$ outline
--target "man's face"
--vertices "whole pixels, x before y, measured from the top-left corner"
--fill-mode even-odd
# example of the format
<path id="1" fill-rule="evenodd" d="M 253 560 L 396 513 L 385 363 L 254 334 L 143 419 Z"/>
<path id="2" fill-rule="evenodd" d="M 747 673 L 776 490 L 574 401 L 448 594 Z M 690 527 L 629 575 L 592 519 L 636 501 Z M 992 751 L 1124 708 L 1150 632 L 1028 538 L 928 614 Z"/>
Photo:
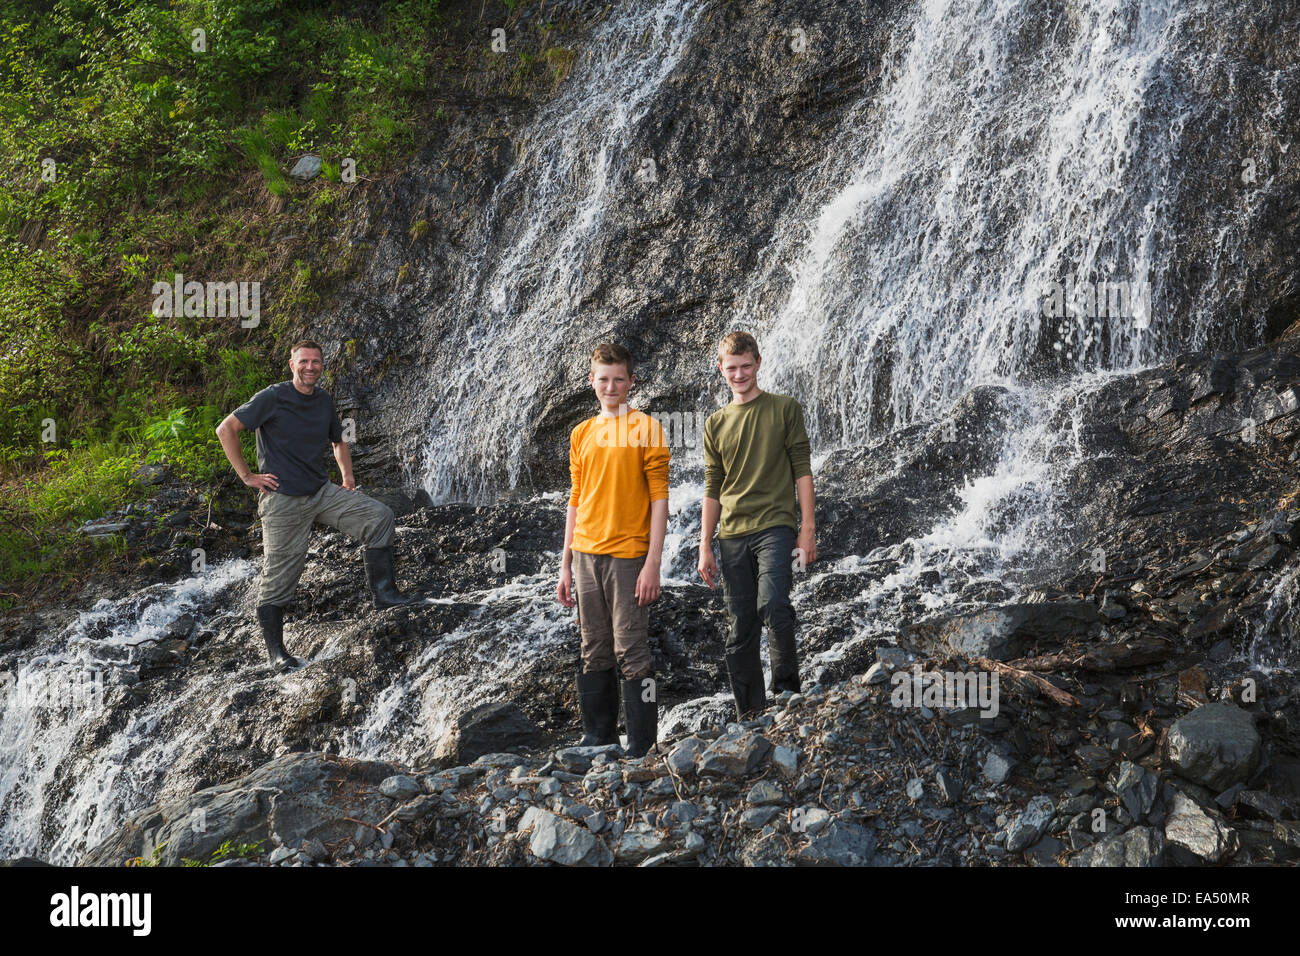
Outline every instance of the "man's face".
<path id="1" fill-rule="evenodd" d="M 597 397 L 606 408 L 621 406 L 625 404 L 629 390 L 634 381 L 623 364 L 598 364 L 593 366 L 589 378 Z"/>
<path id="2" fill-rule="evenodd" d="M 315 387 L 323 373 L 323 356 L 319 350 L 308 348 L 301 348 L 293 352 L 290 362 L 290 366 L 295 384 L 304 387 Z"/>
<path id="3" fill-rule="evenodd" d="M 756 386 L 756 376 L 761 364 L 761 358 L 756 358 L 752 353 L 747 352 L 742 354 L 731 354 L 720 357 L 719 362 L 719 370 L 733 391 L 745 394 Z"/>

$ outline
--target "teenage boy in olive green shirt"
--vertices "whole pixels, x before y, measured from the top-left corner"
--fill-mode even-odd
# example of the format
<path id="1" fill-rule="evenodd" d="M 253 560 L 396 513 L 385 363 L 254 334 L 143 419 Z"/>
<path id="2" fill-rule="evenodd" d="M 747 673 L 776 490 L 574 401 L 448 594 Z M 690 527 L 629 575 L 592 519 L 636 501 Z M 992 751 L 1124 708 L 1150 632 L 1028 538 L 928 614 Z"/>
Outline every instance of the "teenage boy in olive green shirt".
<path id="1" fill-rule="evenodd" d="M 810 464 L 810 447 L 799 403 L 790 397 L 763 392 L 756 385 L 761 359 L 754 337 L 738 330 L 723 338 L 717 366 L 732 390 L 732 402 L 708 418 L 704 432 L 705 480 L 698 571 L 712 589 L 718 568 L 711 549 L 715 525 L 721 524 L 718 533 L 724 591 L 730 626 L 726 647 L 726 661 L 739 716 L 743 719 L 767 707 L 759 645 L 762 626 L 768 626 L 773 693 L 800 689 L 794 632 L 796 623 L 789 597 L 794 565 L 802 566 L 816 560 L 813 481 Z"/>

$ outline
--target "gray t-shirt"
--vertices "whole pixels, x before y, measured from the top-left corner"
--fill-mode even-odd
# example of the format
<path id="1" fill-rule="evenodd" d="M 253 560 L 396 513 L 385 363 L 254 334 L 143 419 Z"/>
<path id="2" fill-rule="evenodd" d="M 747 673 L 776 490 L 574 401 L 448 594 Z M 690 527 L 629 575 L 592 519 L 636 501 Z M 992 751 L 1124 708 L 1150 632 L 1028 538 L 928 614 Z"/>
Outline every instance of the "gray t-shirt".
<path id="1" fill-rule="evenodd" d="M 274 474 L 278 480 L 277 493 L 294 496 L 315 494 L 328 480 L 322 459 L 327 441 L 342 442 L 342 427 L 332 399 L 326 390 L 317 385 L 311 395 L 304 395 L 296 389 L 290 380 L 262 389 L 233 413 L 246 428 L 255 430 L 258 472 Z"/>

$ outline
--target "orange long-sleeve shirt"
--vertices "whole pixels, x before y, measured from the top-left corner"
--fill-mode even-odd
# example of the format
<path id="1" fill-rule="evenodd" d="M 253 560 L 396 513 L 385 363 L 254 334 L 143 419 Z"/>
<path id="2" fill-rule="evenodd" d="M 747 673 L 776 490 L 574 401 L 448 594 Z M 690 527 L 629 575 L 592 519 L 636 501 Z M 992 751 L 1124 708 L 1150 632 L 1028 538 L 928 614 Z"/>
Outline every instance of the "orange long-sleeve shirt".
<path id="1" fill-rule="evenodd" d="M 668 499 L 669 449 L 659 422 L 633 408 L 621 416 L 596 415 L 575 427 L 571 433 L 570 464 L 572 486 L 569 504 L 578 509 L 571 548 L 589 554 L 604 554 L 626 558 L 640 557 L 648 553 L 651 501 Z"/>

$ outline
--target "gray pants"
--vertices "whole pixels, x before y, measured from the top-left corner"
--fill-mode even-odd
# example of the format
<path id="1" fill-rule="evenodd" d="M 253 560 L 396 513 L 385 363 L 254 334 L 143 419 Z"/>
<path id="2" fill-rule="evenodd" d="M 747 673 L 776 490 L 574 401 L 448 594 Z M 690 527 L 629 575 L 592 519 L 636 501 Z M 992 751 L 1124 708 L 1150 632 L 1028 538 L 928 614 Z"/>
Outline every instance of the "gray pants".
<path id="1" fill-rule="evenodd" d="M 762 627 L 766 625 L 769 632 L 769 651 L 774 692 L 798 682 L 795 636 L 796 621 L 789 596 L 793 580 L 792 564 L 796 533 L 792 527 L 774 526 L 742 537 L 719 539 L 722 577 L 730 628 L 725 650 L 729 654 L 757 656 Z"/>
<path id="2" fill-rule="evenodd" d="M 388 506 L 357 491 L 349 491 L 327 481 L 315 494 L 292 496 L 271 492 L 260 492 L 258 510 L 262 524 L 264 548 L 264 563 L 257 603 L 282 606 L 290 601 L 305 564 L 313 521 L 320 522 L 363 542 L 368 549 L 391 546 L 394 530 L 394 514 Z"/>
<path id="3" fill-rule="evenodd" d="M 583 672 L 588 673 L 606 671 L 614 666 L 616 657 L 624 680 L 639 679 L 651 675 L 652 659 L 648 641 L 648 606 L 639 606 L 635 592 L 637 580 L 646 558 L 621 558 L 608 555 L 595 555 L 572 551 L 573 584 L 578 606 Z"/>

